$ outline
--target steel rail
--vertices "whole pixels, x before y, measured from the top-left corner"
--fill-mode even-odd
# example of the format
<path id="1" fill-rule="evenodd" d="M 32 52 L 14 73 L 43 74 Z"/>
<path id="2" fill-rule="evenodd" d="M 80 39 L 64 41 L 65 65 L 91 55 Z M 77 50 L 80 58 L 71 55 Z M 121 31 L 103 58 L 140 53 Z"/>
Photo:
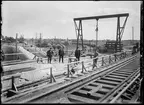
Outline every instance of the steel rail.
<path id="1" fill-rule="evenodd" d="M 117 91 L 121 89 L 127 84 L 129 80 L 132 80 L 133 82 L 133 78 L 137 75 L 139 75 L 139 68 L 134 72 L 127 78 L 126 77 L 126 81 L 125 79 L 121 85 L 118 86 L 120 87 L 116 87 L 112 92 L 107 95 L 108 96 L 102 99 L 105 100 L 101 103 L 106 103 L 108 100 L 109 99 L 116 93 L 117 93 Z M 127 87 L 127 86 L 126 85 L 126 87 Z M 101 101 L 102 101 L 102 100 L 101 99 Z"/>
<path id="2" fill-rule="evenodd" d="M 114 96 L 114 100 L 113 98 L 109 103 L 113 103 L 126 91 L 134 82 L 140 75 L 139 73 L 126 87 L 115 97 Z"/>

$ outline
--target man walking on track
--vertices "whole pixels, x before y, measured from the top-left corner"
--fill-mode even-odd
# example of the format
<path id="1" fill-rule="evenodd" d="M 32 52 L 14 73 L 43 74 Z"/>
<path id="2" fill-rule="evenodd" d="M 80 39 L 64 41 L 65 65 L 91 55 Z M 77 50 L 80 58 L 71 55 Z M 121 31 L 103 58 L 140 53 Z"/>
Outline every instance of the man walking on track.
<path id="1" fill-rule="evenodd" d="M 63 61 L 64 51 L 62 46 L 59 50 L 59 64 L 62 58 L 62 63 L 65 63 Z"/>
<path id="2" fill-rule="evenodd" d="M 48 62 L 48 63 L 52 64 L 51 63 L 53 52 L 51 47 L 47 52 Z"/>
<path id="3" fill-rule="evenodd" d="M 78 60 L 79 62 L 80 60 L 80 53 L 81 55 L 79 48 L 80 47 L 78 47 L 75 52 L 75 56 Z"/>

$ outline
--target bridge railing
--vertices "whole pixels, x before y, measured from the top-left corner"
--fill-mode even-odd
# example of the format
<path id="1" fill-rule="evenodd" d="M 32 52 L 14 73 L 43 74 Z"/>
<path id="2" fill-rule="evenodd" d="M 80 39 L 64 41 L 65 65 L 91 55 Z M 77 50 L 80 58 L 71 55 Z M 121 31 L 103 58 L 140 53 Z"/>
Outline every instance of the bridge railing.
<path id="1" fill-rule="evenodd" d="M 69 63 L 67 63 L 67 77 L 73 76 L 73 73 L 74 75 L 76 71 L 77 72 L 77 74 L 80 69 L 82 74 L 83 73 L 86 72 L 90 70 L 90 71 L 93 70 L 97 70 L 93 68 L 99 68 L 105 66 L 107 66 L 113 63 L 117 63 L 116 62 L 126 58 L 126 57 L 131 56 L 131 51 L 127 51 L 125 52 L 115 53 L 110 55 L 106 55 L 99 57 L 93 58 L 89 60 L 77 61 Z M 76 68 L 76 66 L 78 66 L 79 64 L 79 68 Z M 75 58 L 74 58 L 72 59 L 77 59 Z"/>
<path id="2" fill-rule="evenodd" d="M 117 53 L 109 55 L 102 56 L 90 59 L 91 60 L 86 60 L 80 61 L 70 62 L 65 65 L 67 65 L 66 74 L 67 77 L 71 77 L 75 75 L 73 74 L 80 74 L 87 73 L 89 71 L 97 70 L 97 68 L 98 68 L 110 65 L 111 64 L 119 61 L 126 58 L 126 57 L 131 56 L 131 52 L 120 52 L 122 53 Z M 11 87 L 11 91 L 12 90 L 16 92 L 18 92 L 17 86 L 19 86 L 18 82 L 17 81 L 21 79 L 21 80 L 24 79 L 27 81 L 30 81 L 25 79 L 26 78 L 21 78 L 21 74 L 16 74 L 5 78 L 2 78 L 2 82 L 3 81 L 9 80 L 9 87 Z M 57 76 L 53 74 L 53 67 L 46 67 L 45 70 L 49 70 L 47 71 L 49 72 L 46 78 L 50 79 L 49 81 L 50 83 L 55 82 L 56 82 L 55 76 Z M 38 81 L 38 78 L 37 80 L 31 81 L 29 82 L 32 83 Z M 35 78 L 35 74 L 33 72 L 32 77 Z M 39 71 L 44 70 L 44 68 L 42 69 L 36 70 Z M 96 60 L 97 58 L 97 62 Z M 41 77 L 40 79 L 42 79 Z M 78 66 L 80 67 L 77 67 Z"/>

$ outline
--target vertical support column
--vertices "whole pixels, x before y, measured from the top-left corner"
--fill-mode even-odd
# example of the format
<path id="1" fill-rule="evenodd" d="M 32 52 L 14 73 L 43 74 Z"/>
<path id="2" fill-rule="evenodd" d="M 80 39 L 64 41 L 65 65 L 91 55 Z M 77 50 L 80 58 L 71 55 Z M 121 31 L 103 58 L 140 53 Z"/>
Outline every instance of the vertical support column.
<path id="1" fill-rule="evenodd" d="M 79 31 L 76 21 L 74 21 L 75 26 L 75 30 L 77 39 L 77 43 L 76 50 L 78 47 L 79 41 L 78 43 L 79 39 Z"/>
<path id="2" fill-rule="evenodd" d="M 117 21 L 117 28 L 116 41 L 115 48 L 117 54 L 118 51 L 118 47 L 120 52 L 121 52 L 122 48 L 122 46 L 121 41 L 124 30 L 128 16 L 127 16 L 124 22 L 122 27 L 121 28 L 120 21 L 120 17 L 116 17 L 118 18 Z M 119 48 L 118 46 L 119 44 Z"/>
<path id="3" fill-rule="evenodd" d="M 82 44 L 82 51 L 84 47 L 83 46 L 83 38 L 82 25 L 82 20 L 79 20 L 78 22 L 78 26 L 75 20 L 74 23 L 75 23 L 75 27 L 77 38 L 77 47 L 78 49 L 79 41 L 79 37 L 80 37 Z"/>
<path id="4" fill-rule="evenodd" d="M 82 45 L 82 50 L 84 50 L 83 41 L 83 36 L 82 25 L 82 21 L 80 19 L 80 33 Z"/>
<path id="5" fill-rule="evenodd" d="M 117 17 L 117 31 L 116 38 L 115 49 L 115 53 L 119 52 L 118 51 L 118 45 L 120 41 L 120 17 Z"/>
<path id="6" fill-rule="evenodd" d="M 97 50 L 98 44 L 98 19 L 96 19 L 96 45 L 95 52 Z"/>

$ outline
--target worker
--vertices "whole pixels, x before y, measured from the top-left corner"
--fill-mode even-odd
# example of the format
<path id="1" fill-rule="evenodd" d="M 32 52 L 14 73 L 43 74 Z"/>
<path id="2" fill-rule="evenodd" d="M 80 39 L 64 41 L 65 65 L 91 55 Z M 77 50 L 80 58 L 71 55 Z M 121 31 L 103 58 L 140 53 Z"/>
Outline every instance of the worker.
<path id="1" fill-rule="evenodd" d="M 48 63 L 52 64 L 51 63 L 53 52 L 51 47 L 47 52 L 48 62 Z"/>
<path id="2" fill-rule="evenodd" d="M 98 57 L 97 59 L 98 55 L 97 49 L 94 54 L 93 67 L 93 69 L 96 65 L 97 67 L 97 63 Z"/>
<path id="3" fill-rule="evenodd" d="M 136 46 L 134 45 L 132 49 L 132 54 L 133 56 L 136 52 Z"/>
<path id="4" fill-rule="evenodd" d="M 80 60 L 80 55 L 81 53 L 78 46 L 77 49 L 75 51 L 75 56 L 78 60 L 79 62 Z"/>
<path id="5" fill-rule="evenodd" d="M 64 52 L 63 47 L 60 47 L 59 52 L 59 64 L 62 58 L 62 63 L 65 63 L 63 62 Z"/>

